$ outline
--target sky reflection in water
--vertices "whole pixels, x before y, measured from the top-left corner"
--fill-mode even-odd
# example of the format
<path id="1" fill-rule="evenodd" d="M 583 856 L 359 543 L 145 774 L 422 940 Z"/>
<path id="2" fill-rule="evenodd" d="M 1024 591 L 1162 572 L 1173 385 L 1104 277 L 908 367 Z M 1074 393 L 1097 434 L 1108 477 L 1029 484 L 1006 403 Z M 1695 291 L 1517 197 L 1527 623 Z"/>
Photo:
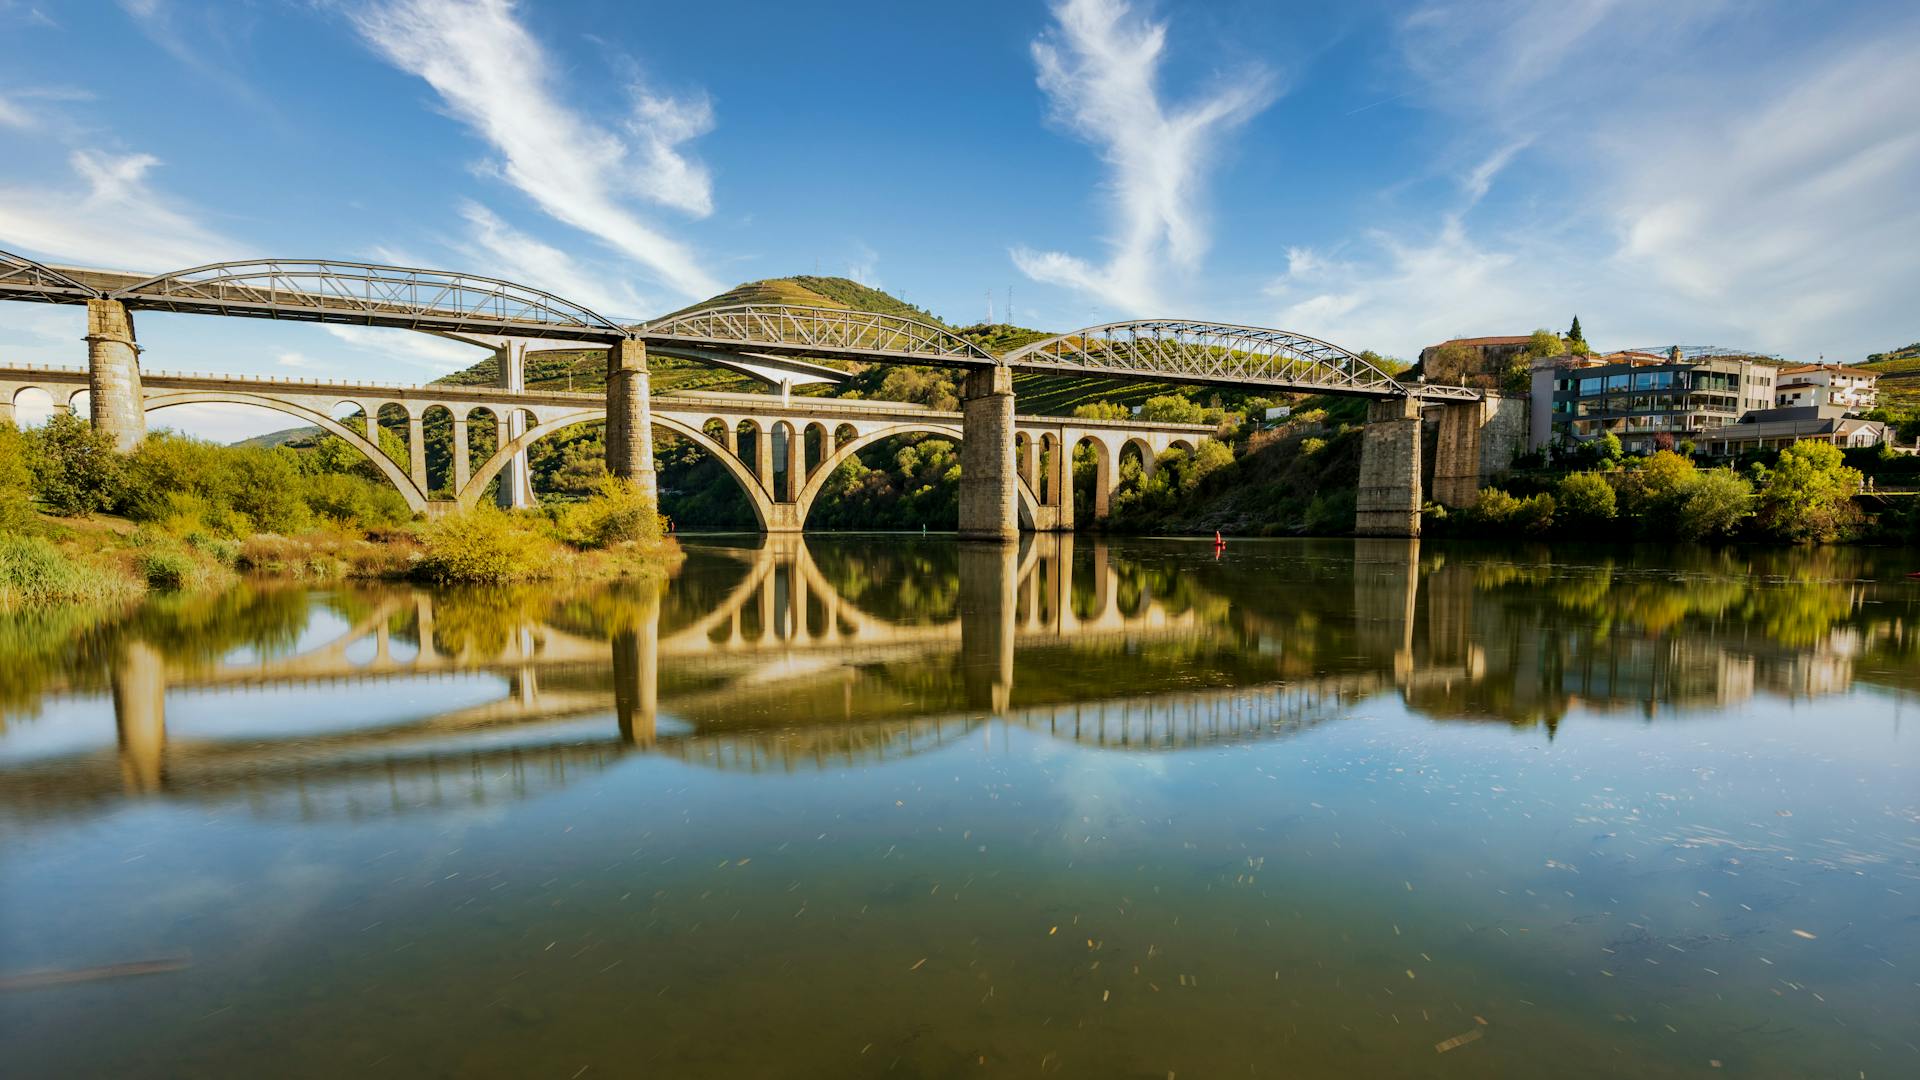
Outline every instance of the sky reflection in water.
<path id="1" fill-rule="evenodd" d="M 561 1075 L 1257 1075 L 1604 1074 L 1907 1075 L 1920 1068 L 1920 793 L 1904 695 L 1920 675 L 1913 625 L 1920 599 L 1896 553 L 1542 552 L 1388 542 L 1243 542 L 1216 562 L 1206 545 L 1032 537 L 1017 551 L 893 537 L 775 542 L 704 540 L 664 588 L 430 594 L 391 589 L 277 590 L 158 602 L 126 621 L 17 620 L 0 640 L 0 1038 L 18 1074 Z"/>

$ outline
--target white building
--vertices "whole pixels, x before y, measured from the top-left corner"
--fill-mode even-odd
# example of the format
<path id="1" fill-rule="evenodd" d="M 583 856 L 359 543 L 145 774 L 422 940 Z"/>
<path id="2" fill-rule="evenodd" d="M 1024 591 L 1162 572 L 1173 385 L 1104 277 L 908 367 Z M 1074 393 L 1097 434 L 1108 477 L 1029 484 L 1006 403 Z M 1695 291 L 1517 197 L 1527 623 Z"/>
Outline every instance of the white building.
<path id="1" fill-rule="evenodd" d="M 1774 406 L 1780 408 L 1835 406 L 1851 411 L 1864 411 L 1872 409 L 1876 402 L 1877 373 L 1843 365 L 1809 364 L 1782 368 L 1774 392 Z"/>

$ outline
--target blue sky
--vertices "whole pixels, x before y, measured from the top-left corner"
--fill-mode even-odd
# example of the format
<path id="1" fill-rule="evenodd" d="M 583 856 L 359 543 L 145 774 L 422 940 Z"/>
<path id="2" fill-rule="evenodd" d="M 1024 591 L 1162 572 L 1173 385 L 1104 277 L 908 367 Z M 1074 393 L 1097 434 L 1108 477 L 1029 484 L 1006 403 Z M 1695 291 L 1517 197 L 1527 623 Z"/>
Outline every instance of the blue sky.
<path id="1" fill-rule="evenodd" d="M 1278 327 L 1404 356 L 1447 336 L 1563 328 L 1576 312 L 1597 345 L 1717 344 L 1848 361 L 1920 336 L 1920 9 L 1907 0 L 1837 3 L 1599 0 L 1370 3 L 1074 0 L 936 5 L 651 4 L 595 0 L 0 0 L 0 246 L 57 262 L 147 270 L 253 256 L 363 258 L 495 274 L 549 289 L 615 316 L 652 315 L 746 279 L 816 271 L 861 278 L 960 322 L 1005 315 L 1009 287 L 1017 322 L 1061 330 L 1124 317 L 1173 314 Z M 423 381 L 479 355 L 425 335 L 144 314 L 138 322 L 148 367 Z M 83 359 L 77 310 L 0 304 L 0 358 L 63 364 Z M 210 435 L 285 424 L 197 419 Z"/>

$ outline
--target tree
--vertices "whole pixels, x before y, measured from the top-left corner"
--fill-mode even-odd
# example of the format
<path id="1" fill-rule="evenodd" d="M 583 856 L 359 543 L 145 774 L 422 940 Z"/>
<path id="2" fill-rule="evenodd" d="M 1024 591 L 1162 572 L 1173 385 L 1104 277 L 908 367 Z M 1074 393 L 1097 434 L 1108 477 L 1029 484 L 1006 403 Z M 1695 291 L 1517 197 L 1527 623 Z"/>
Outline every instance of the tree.
<path id="1" fill-rule="evenodd" d="M 1141 407 L 1138 418 L 1146 421 L 1172 423 L 1203 423 L 1206 411 L 1197 403 L 1183 396 L 1175 395 L 1162 395 L 1149 398 Z"/>
<path id="2" fill-rule="evenodd" d="M 1751 513 L 1752 486 L 1745 480 L 1726 468 L 1698 472 L 1688 484 L 1680 507 L 1675 530 L 1681 538 L 1694 541 L 1726 539 Z"/>
<path id="3" fill-rule="evenodd" d="M 53 512 L 65 515 L 82 515 L 108 510 L 118 505 L 122 493 L 124 465 L 111 437 L 94 429 L 92 425 L 64 411 L 56 411 L 45 425 L 27 435 L 30 459 L 40 499 Z"/>
<path id="4" fill-rule="evenodd" d="M 1072 415 L 1076 418 L 1102 420 L 1124 420 L 1131 414 L 1127 407 L 1115 402 L 1103 400 L 1080 404 L 1074 408 Z"/>
<path id="5" fill-rule="evenodd" d="M 1564 523 L 1575 527 L 1604 525 L 1615 518 L 1617 511 L 1617 496 L 1613 485 L 1602 475 L 1592 472 L 1581 472 L 1569 475 L 1560 481 L 1555 492 L 1557 511 Z"/>
<path id="6" fill-rule="evenodd" d="M 1660 450 L 1649 456 L 1624 477 L 1622 488 L 1625 513 L 1636 521 L 1644 532 L 1656 532 L 1664 529 L 1678 509 L 1696 475 L 1696 467 L 1690 459 L 1668 450 Z"/>
<path id="7" fill-rule="evenodd" d="M 879 399 L 923 404 L 938 410 L 949 411 L 960 408 L 960 398 L 951 378 L 945 374 L 928 368 L 896 367 L 888 371 L 878 391 Z"/>
<path id="8" fill-rule="evenodd" d="M 1424 365 L 1423 373 L 1429 382 L 1456 385 L 1467 385 L 1469 378 L 1480 374 L 1480 352 L 1473 347 L 1456 343 L 1439 347 Z"/>
<path id="9" fill-rule="evenodd" d="M 33 475 L 28 462 L 28 444 L 26 439 L 11 422 L 0 421 L 0 532 L 16 530 L 24 525 L 32 518 L 31 505 Z"/>
<path id="10" fill-rule="evenodd" d="M 1570 328 L 1565 336 L 1569 342 L 1584 342 L 1585 340 L 1579 317 L 1576 314 L 1573 318 Z"/>
<path id="11" fill-rule="evenodd" d="M 1777 538 L 1791 542 L 1829 542 L 1843 538 L 1858 525 L 1862 516 L 1851 500 L 1862 484 L 1860 471 L 1844 466 L 1841 450 L 1825 442 L 1802 441 L 1783 451 L 1773 469 L 1763 471 L 1756 515 L 1761 526 Z"/>

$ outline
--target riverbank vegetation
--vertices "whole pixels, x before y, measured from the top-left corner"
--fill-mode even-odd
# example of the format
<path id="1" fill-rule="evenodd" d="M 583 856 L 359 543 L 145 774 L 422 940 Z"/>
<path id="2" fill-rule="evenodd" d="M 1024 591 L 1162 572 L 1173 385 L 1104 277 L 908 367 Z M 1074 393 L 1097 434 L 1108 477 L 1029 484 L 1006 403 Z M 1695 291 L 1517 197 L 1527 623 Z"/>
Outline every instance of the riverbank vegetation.
<path id="1" fill-rule="evenodd" d="M 1665 449 L 1643 458 L 1624 458 L 1589 445 L 1576 452 L 1591 468 L 1518 474 L 1481 492 L 1475 505 L 1460 510 L 1428 507 L 1424 532 L 1433 536 L 1556 537 L 1581 540 L 1812 543 L 1863 541 L 1910 542 L 1917 537 L 1911 496 L 1871 519 L 1855 501 L 1865 484 L 1861 470 L 1850 465 L 1841 449 L 1809 440 L 1740 467 L 1701 467 L 1690 457 Z"/>
<path id="2" fill-rule="evenodd" d="M 218 588 L 249 572 L 313 581 L 352 577 L 483 584 L 655 574 L 678 556 L 650 499 L 625 484 L 604 478 L 583 498 L 518 513 L 484 505 L 418 521 L 403 499 L 337 439 L 300 451 L 286 447 L 221 446 L 165 433 L 152 434 L 130 453 L 122 453 L 84 421 L 61 413 L 29 432 L 0 423 L 0 609 L 71 603 L 115 604 L 151 591 L 194 591 Z"/>

